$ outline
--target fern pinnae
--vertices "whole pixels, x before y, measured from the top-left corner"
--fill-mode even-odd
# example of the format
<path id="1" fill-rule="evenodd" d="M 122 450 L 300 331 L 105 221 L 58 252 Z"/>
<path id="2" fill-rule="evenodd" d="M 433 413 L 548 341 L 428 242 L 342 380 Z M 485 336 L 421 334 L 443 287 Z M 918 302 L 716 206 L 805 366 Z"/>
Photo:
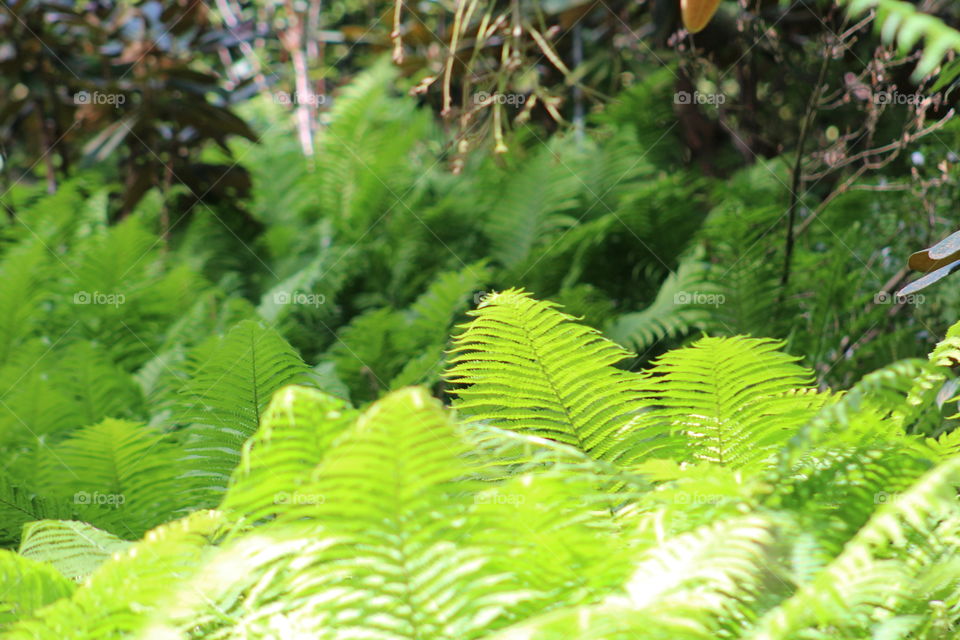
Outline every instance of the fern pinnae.
<path id="1" fill-rule="evenodd" d="M 638 417 L 641 424 L 660 424 L 679 436 L 673 455 L 740 467 L 764 466 L 797 429 L 828 397 L 815 393 L 811 385 L 813 373 L 796 364 L 798 359 L 778 351 L 781 344 L 776 341 L 736 337 L 732 338 L 703 338 L 689 347 L 672 351 L 659 358 L 647 373 L 649 380 L 647 402 L 657 408 Z"/>
<path id="2" fill-rule="evenodd" d="M 288 384 L 309 383 L 308 368 L 288 343 L 278 334 L 252 320 L 246 320 L 237 324 L 223 337 L 215 336 L 192 351 L 188 359 L 188 379 L 181 390 L 176 418 L 191 425 L 188 446 L 188 475 L 203 478 L 204 505 L 213 506 L 219 494 L 225 490 L 230 474 L 240 459 L 240 452 L 244 442 L 259 427 L 261 414 L 275 391 Z"/>
<path id="3" fill-rule="evenodd" d="M 49 564 L 28 558 L 7 550 L 0 550 L 0 582 L 4 587 L 0 592 L 0 634 L 9 625 L 18 619 L 28 616 L 32 611 L 71 595 L 77 586 Z"/>
<path id="4" fill-rule="evenodd" d="M 492 424 L 550 438 L 575 446 L 597 458 L 614 459 L 622 453 L 617 447 L 625 428 L 640 409 L 638 376 L 613 367 L 630 354 L 604 338 L 595 330 L 573 322 L 573 318 L 556 310 L 554 304 L 537 301 L 523 290 L 509 290 L 488 297 L 477 311 L 471 312 L 475 319 L 461 327 L 464 332 L 455 338 L 446 379 L 450 383 L 468 386 L 451 390 L 458 396 L 457 408 L 477 420 L 489 420 Z"/>
<path id="5" fill-rule="evenodd" d="M 24 527 L 24 533 L 19 552 L 22 556 L 49 563 L 60 571 L 65 577 L 80 582 L 92 573 L 102 562 L 111 557 L 113 553 L 125 549 L 133 544 L 81 521 L 42 520 L 31 523 Z"/>
<path id="6" fill-rule="evenodd" d="M 960 459 L 952 459 L 938 466 L 919 479 L 912 487 L 880 507 L 838 556 L 813 580 L 778 607 L 767 614 L 750 637 L 756 640 L 776 640 L 797 637 L 816 630 L 832 629 L 840 633 L 854 631 L 891 616 L 912 602 L 923 601 L 926 594 L 916 588 L 918 579 L 936 568 L 937 564 L 955 558 L 956 546 L 960 536 L 960 512 L 957 501 L 957 489 L 960 485 Z"/>

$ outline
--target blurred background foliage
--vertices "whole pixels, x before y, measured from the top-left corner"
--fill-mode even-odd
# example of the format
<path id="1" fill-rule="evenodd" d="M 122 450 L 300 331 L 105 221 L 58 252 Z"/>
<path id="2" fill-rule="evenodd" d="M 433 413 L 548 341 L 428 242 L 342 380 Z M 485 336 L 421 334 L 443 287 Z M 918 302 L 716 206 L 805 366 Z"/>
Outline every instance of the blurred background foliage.
<path id="1" fill-rule="evenodd" d="M 10 308 L 8 353 L 20 337 L 72 349 L 74 341 L 101 345 L 106 363 L 145 376 L 155 364 L 182 361 L 199 331 L 216 333 L 245 318 L 259 318 L 276 328 L 323 377 L 360 402 L 409 383 L 436 384 L 450 328 L 488 292 L 518 285 L 554 301 L 637 353 L 633 367 L 702 333 L 780 337 L 826 382 L 841 388 L 892 359 L 926 354 L 956 318 L 957 292 L 947 285 L 901 300 L 892 294 L 909 279 L 906 256 L 954 232 L 960 131 L 953 112 L 958 67 L 947 47 L 931 67 L 919 44 L 886 27 L 893 2 L 861 3 L 851 11 L 835 2 L 724 1 L 706 29 L 692 36 L 683 29 L 676 2 L 586 0 L 420 2 L 179 0 L 62 2 L 11 0 L 0 8 L 0 151 L 3 161 L 3 276 L 48 301 L 31 324 Z M 126 291 L 140 314 L 118 329 L 109 306 L 78 308 L 63 301 L 74 291 Z M 960 14 L 954 2 L 915 2 L 951 38 Z M 100 253 L 115 257 L 116 264 L 96 262 Z"/>

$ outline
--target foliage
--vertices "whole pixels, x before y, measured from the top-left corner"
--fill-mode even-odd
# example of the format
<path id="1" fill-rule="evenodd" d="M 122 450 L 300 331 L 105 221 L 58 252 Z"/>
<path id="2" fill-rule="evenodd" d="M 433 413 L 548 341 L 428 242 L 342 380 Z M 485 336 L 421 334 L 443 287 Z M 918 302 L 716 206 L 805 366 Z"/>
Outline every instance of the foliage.
<path id="1" fill-rule="evenodd" d="M 88 7 L 71 3 L 21 0 L 5 4 L 0 16 L 0 38 L 6 43 L 0 57 L 0 95 L 5 106 L 0 113 L 0 136 L 6 157 L 29 168 L 44 161 L 47 185 L 51 191 L 79 163 L 115 158 L 121 190 L 120 209 L 127 214 L 152 187 L 184 186 L 190 193 L 191 206 L 204 196 L 209 200 L 241 197 L 249 187 L 249 177 L 232 163 L 211 163 L 198 157 L 206 143 L 215 143 L 225 152 L 231 135 L 254 139 L 255 133 L 229 109 L 230 96 L 215 72 L 196 63 L 195 55 L 237 45 L 232 34 L 214 25 L 204 3 L 133 3 L 113 0 Z"/>
<path id="2" fill-rule="evenodd" d="M 211 200 L 197 217 L 158 164 L 146 183 L 119 183 L 113 169 L 71 170 L 72 149 L 55 161 L 56 192 L 29 171 L 2 196 L 9 214 L 0 224 L 0 632 L 6 638 L 919 638 L 953 638 L 960 624 L 958 487 L 960 325 L 950 288 L 891 295 L 906 278 L 906 255 L 956 230 L 936 212 L 955 204 L 960 130 L 948 106 L 956 74 L 948 47 L 957 10 L 935 5 L 927 16 L 894 1 L 789 7 L 780 2 L 726 3 L 692 40 L 661 2 L 633 4 L 614 15 L 600 6 L 461 3 L 458 25 L 444 23 L 445 5 L 405 6 L 399 18 L 403 66 L 353 57 L 320 73 L 324 55 L 348 55 L 347 42 L 319 48 L 364 11 L 353 1 L 263 4 L 226 1 L 184 16 L 157 3 L 101 3 L 78 19 L 37 25 L 53 46 L 83 66 L 132 54 L 105 45 L 154 42 L 147 59 L 176 75 L 208 106 L 139 123 L 185 147 L 176 163 L 239 161 L 252 182 L 242 206 Z M 474 86 L 505 97 L 523 84 L 527 115 L 493 127 L 494 153 L 479 149 L 486 132 L 479 110 L 465 138 L 452 139 L 424 73 L 468 97 Z M 248 73 L 260 91 L 236 111 L 259 135 L 226 135 L 203 118 L 234 127 L 220 83 L 245 100 Z M 907 267 L 934 273 L 955 258 L 949 240 L 911 259 Z M 270 86 L 316 90 L 322 105 L 286 104 Z M 477 53 L 471 61 L 444 57 L 454 34 Z M 391 46 L 379 17 L 357 43 Z M 264 54 L 290 57 L 294 77 L 276 76 Z M 92 80 L 118 84 L 126 67 L 102 73 L 83 67 Z M 13 11 L 43 17 L 52 5 L 13 3 Z M 158 36 L 155 30 L 178 16 L 194 27 Z M 13 55 L 47 57 L 18 38 Z M 538 50 L 546 59 L 527 74 L 520 64 Z M 906 91 L 916 98 L 904 105 L 876 99 Z M 94 26 L 111 37 L 81 42 Z M 709 105 L 686 94 L 729 98 Z M 606 103 L 587 114 L 586 97 Z M 451 100 L 442 114 L 463 117 Z M 881 41 L 869 34 L 879 15 Z"/>
<path id="3" fill-rule="evenodd" d="M 533 638 L 708 637 L 766 638 L 813 637 L 950 637 L 957 622 L 958 464 L 954 454 L 930 446 L 910 426 L 921 409 L 938 411 L 936 395 L 924 394 L 909 366 L 922 368 L 941 383 L 956 380 L 948 357 L 957 347 L 946 341 L 930 363 L 900 363 L 869 377 L 847 395 L 817 393 L 808 385 L 813 375 L 769 340 L 712 337 L 666 354 L 647 372 L 629 373 L 610 368 L 623 352 L 554 308 L 519 290 L 489 295 L 455 341 L 446 377 L 459 382 L 460 407 L 451 411 L 418 386 L 396 390 L 361 411 L 322 391 L 291 385 L 278 391 L 244 448 L 218 512 L 201 511 L 159 526 L 133 545 L 80 522 L 42 520 L 27 527 L 20 554 L 2 556 L 23 582 L 13 609 L 8 604 L 5 637 L 294 637 L 393 637 Z M 85 577 L 75 591 L 49 565 L 72 577 Z M 577 428 L 597 436 L 576 439 Z M 234 330 L 250 336 L 251 324 Z"/>

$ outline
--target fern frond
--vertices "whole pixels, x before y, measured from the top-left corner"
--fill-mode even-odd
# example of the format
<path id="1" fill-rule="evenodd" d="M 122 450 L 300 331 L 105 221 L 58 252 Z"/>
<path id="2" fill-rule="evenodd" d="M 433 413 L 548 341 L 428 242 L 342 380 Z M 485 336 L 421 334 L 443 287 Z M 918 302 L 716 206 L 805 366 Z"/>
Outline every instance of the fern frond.
<path id="1" fill-rule="evenodd" d="M 658 341 L 681 336 L 696 328 L 706 328 L 710 315 L 707 305 L 700 302 L 701 297 L 705 299 L 721 300 L 719 293 L 706 277 L 706 265 L 698 260 L 685 260 L 663 282 L 653 302 L 642 311 L 620 315 L 607 328 L 605 333 L 618 343 L 642 353 Z"/>
<path id="2" fill-rule="evenodd" d="M 25 528 L 19 552 L 22 556 L 50 564 L 66 577 L 77 582 L 84 580 L 101 564 L 115 553 L 129 547 L 132 543 L 83 522 L 56 520 L 43 520 L 28 524 Z"/>
<path id="3" fill-rule="evenodd" d="M 687 348 L 672 351 L 659 358 L 649 373 L 647 402 L 658 407 L 640 417 L 640 425 L 662 424 L 681 437 L 679 448 L 673 452 L 680 459 L 702 460 L 738 468 L 755 468 L 765 465 L 780 448 L 827 400 L 828 396 L 816 393 L 811 384 L 813 377 L 811 372 L 796 364 L 799 359 L 780 352 L 781 343 L 772 340 L 736 337 L 732 338 L 703 338 Z"/>
<path id="4" fill-rule="evenodd" d="M 541 147 L 539 152 L 519 166 L 507 180 L 489 215 L 486 228 L 492 246 L 491 255 L 505 267 L 512 268 L 522 264 L 528 257 L 535 244 L 552 235 L 558 230 L 571 225 L 575 220 L 565 215 L 576 203 L 575 197 L 582 187 L 580 181 L 570 168 L 557 160 L 549 148 Z"/>
<path id="5" fill-rule="evenodd" d="M 158 240 L 141 219 L 131 215 L 118 224 L 85 238 L 72 249 L 75 255 L 68 263 L 68 274 L 57 286 L 62 305 L 55 308 L 58 322 L 82 336 L 107 348 L 114 362 L 126 369 L 134 369 L 150 358 L 159 346 L 161 332 L 156 328 L 173 321 L 187 305 L 193 292 L 205 288 L 199 276 L 185 266 L 163 269 L 158 254 Z"/>
<path id="6" fill-rule="evenodd" d="M 292 504 L 277 521 L 294 523 L 309 515 L 320 519 L 331 533 L 345 536 L 343 548 L 331 550 L 337 563 L 326 572 L 330 577 L 347 574 L 354 577 L 346 595 L 326 605 L 330 612 L 343 620 L 340 635 L 364 635 L 375 628 L 399 638 L 435 635 L 465 638 L 476 636 L 486 623 L 486 616 L 501 607 L 495 602 L 502 589 L 501 581 L 487 566 L 489 558 L 482 548 L 463 545 L 450 538 L 449 524 L 462 514 L 467 502 L 463 484 L 456 482 L 467 473 L 464 442 L 439 405 L 421 389 L 413 388 L 393 393 L 369 408 L 324 460 L 313 482 L 303 488 L 306 496 L 323 496 L 319 504 Z M 368 616 L 344 616 L 357 605 L 368 609 Z"/>
<path id="7" fill-rule="evenodd" d="M 929 373 L 932 365 L 920 360 L 906 360 L 888 366 L 869 374 L 835 402 L 825 405 L 799 430 L 780 454 L 780 467 L 785 471 L 804 455 L 813 451 L 844 446 L 878 444 L 894 442 L 907 446 L 906 435 L 931 407 L 920 404 L 911 404 L 907 402 L 915 388 L 916 380 Z"/>
<path id="8" fill-rule="evenodd" d="M 0 278 L 5 284 L 0 290 L 0 364 L 5 364 L 11 356 L 16 347 L 26 340 L 35 329 L 39 316 L 40 303 L 47 294 L 42 284 L 49 268 L 48 251 L 39 243 L 7 250 L 0 265 Z"/>
<path id="9" fill-rule="evenodd" d="M 358 415 L 345 401 L 316 390 L 301 387 L 291 386 L 277 392 L 263 416 L 261 427 L 244 445 L 241 460 L 234 473 L 222 507 L 225 512 L 239 516 L 238 527 L 242 528 L 276 515 L 283 506 L 308 481 L 312 471 L 320 462 L 333 441 Z"/>
<path id="10" fill-rule="evenodd" d="M 66 440 L 53 446 L 46 457 L 46 464 L 38 479 L 38 484 L 53 497 L 72 500 L 82 511 L 84 519 L 127 538 L 136 538 L 148 529 L 170 519 L 175 511 L 190 504 L 188 486 L 180 476 L 176 465 L 180 449 L 163 435 L 146 426 L 127 421 L 107 419 L 99 424 L 76 431 Z"/>
<path id="11" fill-rule="evenodd" d="M 620 587 L 628 576 L 630 564 L 635 552 L 611 515 L 612 491 L 606 492 L 597 486 L 610 478 L 583 463 L 575 466 L 558 464 L 523 473 L 514 473 L 509 479 L 475 495 L 468 521 L 491 525 L 479 527 L 469 539 L 492 549 L 491 563 L 497 572 L 517 576 L 533 593 L 542 594 L 540 601 L 534 600 L 527 605 L 549 609 L 557 602 L 593 601 L 609 594 Z"/>
<path id="12" fill-rule="evenodd" d="M 451 325 L 456 317 L 467 309 L 468 305 L 474 302 L 471 296 L 482 287 L 492 274 L 484 260 L 467 265 L 458 270 L 440 273 L 425 292 L 413 303 L 406 313 L 409 321 L 409 330 L 404 334 L 410 336 L 409 340 L 413 344 L 441 343 L 445 341 Z"/>
<path id="13" fill-rule="evenodd" d="M 442 272 L 409 308 L 402 311 L 386 308 L 375 309 L 356 318 L 339 333 L 337 342 L 329 352 L 340 374 L 350 387 L 356 401 L 372 400 L 384 391 L 414 384 L 432 384 L 439 376 L 450 327 L 472 302 L 472 295 L 483 286 L 490 273 L 484 261 L 466 265 L 461 270 Z"/>
<path id="14" fill-rule="evenodd" d="M 74 392 L 69 391 L 64 384 L 59 384 L 55 359 L 59 354 L 51 350 L 39 340 L 32 340 L 18 348 L 6 367 L 0 368 L 0 385 L 3 401 L 0 405 L 0 443 L 6 444 L 35 442 L 40 438 L 58 436 L 84 424 L 84 408 Z"/>
<path id="15" fill-rule="evenodd" d="M 953 458 L 923 476 L 909 489 L 883 504 L 836 558 L 813 580 L 765 617 L 752 637 L 759 640 L 802 637 L 850 635 L 862 637 L 866 629 L 918 601 L 927 606 L 924 592 L 917 589 L 918 580 L 942 562 L 956 558 L 957 543 L 960 538 L 960 509 L 957 502 L 957 490 L 960 485 L 960 460 Z"/>
<path id="16" fill-rule="evenodd" d="M 789 511 L 809 537 L 812 548 L 808 550 L 821 565 L 833 558 L 884 502 L 908 488 L 932 466 L 919 447 L 906 447 L 899 443 L 886 444 L 866 441 L 862 444 L 832 444 L 814 451 L 800 460 L 786 477 L 776 473 L 765 479 L 770 489 L 761 496 L 762 502 L 769 507 Z"/>
<path id="17" fill-rule="evenodd" d="M 204 500 L 213 503 L 225 488 L 230 474 L 239 461 L 242 444 L 258 428 L 262 414 L 274 392 L 287 384 L 308 383 L 308 368 L 290 346 L 275 331 L 263 327 L 251 319 L 236 324 L 225 336 L 212 338 L 192 351 L 188 358 L 188 379 L 181 390 L 179 408 L 176 414 L 179 421 L 192 424 L 188 446 L 192 476 L 198 477 L 203 485 Z"/>
<path id="18" fill-rule="evenodd" d="M 0 550 L 0 607 L 0 632 L 17 620 L 44 606 L 71 595 L 76 586 L 48 564 L 29 559 L 7 550 Z"/>
<path id="19" fill-rule="evenodd" d="M 410 158 L 410 152 L 429 130 L 429 113 L 417 108 L 413 101 L 390 97 L 390 82 L 397 72 L 388 62 L 382 61 L 354 79 L 340 94 L 330 113 L 330 125 L 324 129 L 317 158 L 318 196 L 322 212 L 348 238 L 357 239 L 387 212 L 406 213 L 406 206 L 403 201 L 416 170 Z"/>
<path id="20" fill-rule="evenodd" d="M 48 495 L 39 495 L 25 483 L 17 483 L 5 473 L 0 473 L 0 547 L 12 547 L 19 543 L 23 526 L 30 522 L 50 518 L 69 518 L 75 515 L 72 500 L 62 499 L 55 499 Z"/>
<path id="21" fill-rule="evenodd" d="M 902 54 L 908 54 L 924 38 L 923 52 L 915 71 L 914 78 L 919 79 L 933 72 L 951 51 L 960 51 L 960 32 L 947 25 L 940 18 L 920 12 L 913 4 L 900 0 L 840 0 L 841 4 L 847 5 L 847 11 L 854 17 L 873 9 L 877 11 L 877 21 L 882 27 L 881 32 L 885 41 L 889 43 L 896 41 Z"/>
<path id="22" fill-rule="evenodd" d="M 219 535 L 223 517 L 216 512 L 200 511 L 150 531 L 143 541 L 119 552 L 101 565 L 70 598 L 62 598 L 20 619 L 7 630 L 4 640 L 25 640 L 40 637 L 94 640 L 100 638 L 118 638 L 134 636 L 145 624 L 152 608 L 165 599 L 171 584 L 188 576 L 196 569 L 213 539 Z"/>
<path id="23" fill-rule="evenodd" d="M 288 318 L 306 314 L 329 318 L 335 305 L 336 295 L 345 282 L 347 274 L 346 268 L 350 263 L 348 252 L 334 248 L 325 248 L 320 254 L 269 289 L 262 297 L 257 309 L 260 316 L 270 323 L 285 326 L 292 323 L 285 322 Z"/>
<path id="24" fill-rule="evenodd" d="M 612 596 L 598 604 L 560 608 L 504 630 L 491 636 L 496 640 L 565 640 L 573 637 L 592 640 L 627 640 L 631 638 L 676 639 L 702 639 L 738 636 L 747 628 L 756 602 L 771 574 L 767 563 L 775 542 L 775 523 L 767 518 L 751 515 L 731 519 L 671 539 L 664 545 L 651 550 L 640 560 L 625 588 L 625 594 Z"/>
<path id="25" fill-rule="evenodd" d="M 573 322 L 571 317 L 556 310 L 551 303 L 538 301 L 522 290 L 510 290 L 489 296 L 479 309 L 469 313 L 475 317 L 455 339 L 446 380 L 465 387 L 451 390 L 459 397 L 457 408 L 474 419 L 521 432 L 551 438 L 574 446 L 596 458 L 614 459 L 620 454 L 615 446 L 641 406 L 639 399 L 640 379 L 635 375 L 616 369 L 613 365 L 628 356 L 627 352 L 604 338 L 595 330 Z"/>
<path id="26" fill-rule="evenodd" d="M 144 399 L 141 391 L 132 377 L 113 363 L 103 349 L 89 343 L 76 343 L 60 353 L 56 381 L 62 390 L 74 399 L 81 410 L 82 423 L 86 425 L 94 424 L 106 418 L 124 418 L 137 419 L 144 418 Z"/>
<path id="27" fill-rule="evenodd" d="M 371 406 L 336 442 L 305 481 L 287 495 L 275 519 L 239 538 L 216 555 L 189 582 L 160 626 L 180 632 L 200 627 L 207 637 L 236 637 L 244 633 L 290 637 L 300 633 L 319 638 L 343 640 L 362 637 L 401 638 L 479 638 L 497 616 L 506 617 L 525 592 L 493 568 L 491 547 L 451 533 L 451 526 L 466 533 L 464 519 L 472 500 L 465 440 L 440 404 L 421 389 L 411 388 L 389 394 Z M 262 494 L 291 490 L 286 474 L 280 481 L 264 475 Z M 276 440 L 271 446 L 290 454 L 297 441 Z M 317 417 L 310 417 L 304 428 L 309 431 Z M 233 578 L 224 582 L 225 571 Z"/>

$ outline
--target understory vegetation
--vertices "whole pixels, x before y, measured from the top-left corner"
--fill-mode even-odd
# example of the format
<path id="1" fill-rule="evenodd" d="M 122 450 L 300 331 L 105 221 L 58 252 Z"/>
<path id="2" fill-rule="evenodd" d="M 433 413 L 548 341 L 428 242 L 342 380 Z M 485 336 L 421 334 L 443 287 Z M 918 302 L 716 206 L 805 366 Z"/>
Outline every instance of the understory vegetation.
<path id="1" fill-rule="evenodd" d="M 960 70 L 960 11 L 948 3 L 857 0 L 839 2 L 643 3 L 603 8 L 576 2 L 408 6 L 400 3 L 249 3 L 224 0 L 215 10 L 186 3 L 104 1 L 83 10 L 55 3 L 11 3 L 0 15 L 0 93 L 0 361 L 0 639 L 130 638 L 413 640 L 949 639 L 960 633 L 960 294 L 950 276 L 960 264 L 955 208 L 960 195 L 960 125 L 953 106 Z M 290 100 L 308 86 L 315 101 Z"/>

